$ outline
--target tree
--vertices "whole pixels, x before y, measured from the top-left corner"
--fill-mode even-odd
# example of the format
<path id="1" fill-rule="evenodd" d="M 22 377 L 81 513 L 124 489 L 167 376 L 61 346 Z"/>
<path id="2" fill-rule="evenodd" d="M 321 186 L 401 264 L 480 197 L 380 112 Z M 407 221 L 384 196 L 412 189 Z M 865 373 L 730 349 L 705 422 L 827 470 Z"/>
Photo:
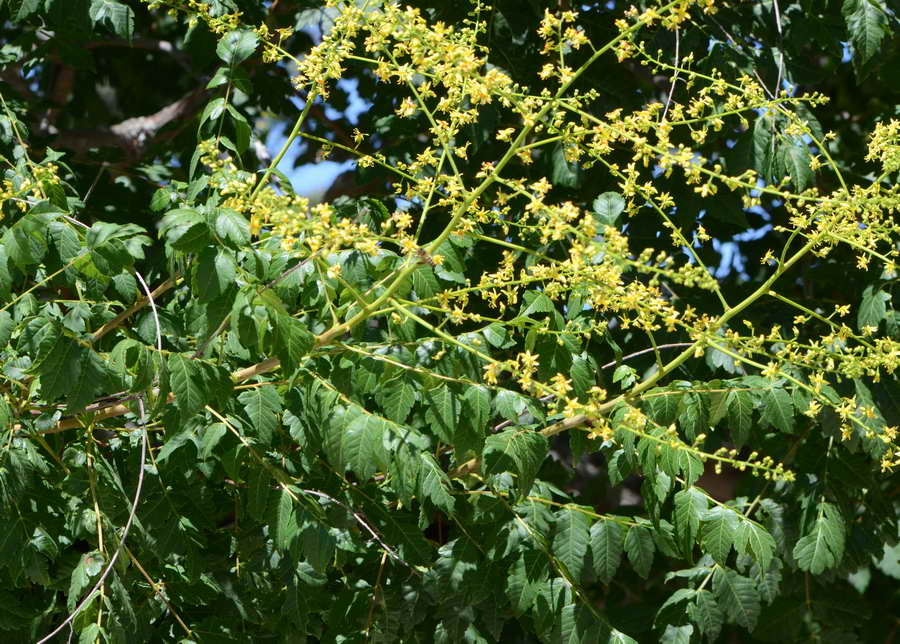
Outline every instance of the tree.
<path id="1" fill-rule="evenodd" d="M 5 431 L 1 452 L 0 629 L 10 641 L 47 641 L 73 631 L 81 641 L 553 641 L 889 641 L 898 609 L 898 320 L 895 310 L 900 127 L 893 110 L 897 71 L 896 12 L 881 0 L 728 4 L 699 0 L 662 3 L 414 2 L 412 8 L 384 2 L 12 0 L 1 3 L 0 144 L 5 165 L 0 245 L 0 413 Z M 329 156 L 355 163 L 318 204 L 298 194 L 277 163 L 299 145 L 298 164 Z M 291 127 L 274 158 L 262 142 L 286 118 Z"/>

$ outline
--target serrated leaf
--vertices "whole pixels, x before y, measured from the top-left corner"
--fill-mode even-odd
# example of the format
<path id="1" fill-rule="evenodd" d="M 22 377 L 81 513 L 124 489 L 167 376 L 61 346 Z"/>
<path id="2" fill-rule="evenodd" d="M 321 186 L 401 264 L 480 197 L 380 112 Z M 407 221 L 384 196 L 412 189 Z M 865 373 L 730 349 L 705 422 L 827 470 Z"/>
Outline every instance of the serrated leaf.
<path id="1" fill-rule="evenodd" d="M 179 411 L 183 422 L 203 407 L 206 402 L 206 393 L 203 388 L 201 373 L 191 358 L 181 354 L 171 354 L 166 364 L 170 385 L 175 396 L 175 404 Z"/>
<path id="2" fill-rule="evenodd" d="M 275 331 L 274 351 L 281 362 L 283 368 L 291 372 L 299 366 L 302 360 L 316 344 L 316 336 L 311 333 L 303 322 L 285 314 L 276 316 L 274 321 Z"/>
<path id="3" fill-rule="evenodd" d="M 695 596 L 694 603 L 688 607 L 688 613 L 693 621 L 699 628 L 702 634 L 706 636 L 710 642 L 716 641 L 721 630 L 724 620 L 724 615 L 711 592 L 706 590 L 699 590 Z"/>
<path id="4" fill-rule="evenodd" d="M 263 521 L 266 516 L 272 489 L 271 491 L 272 480 L 269 474 L 263 466 L 257 465 L 250 473 L 247 477 L 248 486 L 247 497 L 247 511 L 250 516 L 256 520 Z"/>
<path id="5" fill-rule="evenodd" d="M 194 270 L 193 286 L 200 302 L 208 302 L 221 296 L 234 284 L 236 276 L 236 267 L 234 259 L 229 252 L 212 248 L 208 248 L 200 254 Z"/>
<path id="6" fill-rule="evenodd" d="M 487 437 L 482 457 L 484 475 L 492 475 L 507 471 L 516 473 L 518 478 L 517 486 L 521 496 L 528 493 L 547 452 L 549 439 L 535 431 L 512 428 Z"/>
<path id="7" fill-rule="evenodd" d="M 767 111 L 759 115 L 753 125 L 753 156 L 754 168 L 762 177 L 767 179 L 772 176 L 774 146 L 773 141 L 775 129 L 775 118 L 773 112 Z"/>
<path id="8" fill-rule="evenodd" d="M 465 419 L 472 428 L 477 432 L 485 432 L 490 419 L 491 411 L 491 399 L 490 392 L 486 386 L 469 386 L 463 396 L 463 408 L 465 415 Z"/>
<path id="9" fill-rule="evenodd" d="M 448 476 L 441 468 L 430 453 L 422 452 L 419 456 L 419 493 L 420 497 L 427 499 L 437 508 L 449 515 L 454 511 L 455 501 L 451 493 L 451 484 Z"/>
<path id="10" fill-rule="evenodd" d="M 713 574 L 713 591 L 718 599 L 719 605 L 725 613 L 729 621 L 737 624 L 749 630 L 754 629 L 761 610 L 760 599 L 752 581 L 727 568 L 718 567 Z"/>
<path id="11" fill-rule="evenodd" d="M 611 226 L 615 227 L 619 215 L 624 211 L 626 204 L 625 199 L 617 193 L 613 192 L 606 192 L 597 197 L 594 201 L 592 205 L 595 216 L 600 227 L 607 226 Z"/>
<path id="12" fill-rule="evenodd" d="M 93 551 L 83 555 L 73 570 L 70 579 L 68 594 L 68 607 L 70 611 L 74 610 L 76 604 L 82 597 L 85 591 L 89 590 L 94 579 L 101 572 L 104 562 L 103 555 L 97 551 Z"/>
<path id="13" fill-rule="evenodd" d="M 77 342 L 66 336 L 61 335 L 40 365 L 40 378 L 42 393 L 47 399 L 51 400 L 67 394 L 79 381 L 82 369 L 82 359 L 84 350 Z"/>
<path id="14" fill-rule="evenodd" d="M 772 535 L 761 526 L 747 519 L 742 519 L 735 534 L 733 544 L 738 553 L 744 555 L 749 554 L 763 569 L 767 569 L 773 557 L 776 544 Z"/>
<path id="15" fill-rule="evenodd" d="M 881 52 L 881 45 L 884 38 L 890 31 L 888 24 L 888 18 L 884 6 L 880 0 L 844 0 L 842 6 L 842 13 L 846 23 L 849 39 L 853 46 L 854 55 L 853 60 L 857 75 L 861 78 L 866 76 L 865 68 L 875 55 Z"/>
<path id="16" fill-rule="evenodd" d="M 632 566 L 640 577 L 647 579 L 653 560 L 655 549 L 655 545 L 650 530 L 641 525 L 632 525 L 629 528 L 624 541 L 624 549 Z"/>
<path id="17" fill-rule="evenodd" d="M 552 552 L 565 566 L 575 581 L 580 582 L 582 575 L 589 542 L 590 530 L 590 518 L 584 512 L 572 507 L 565 507 L 555 514 L 556 528 L 552 544 Z"/>
<path id="18" fill-rule="evenodd" d="M 609 584 L 616 572 L 620 564 L 623 551 L 624 536 L 622 527 L 616 522 L 608 519 L 601 519 L 593 524 L 590 531 L 592 556 L 595 575 L 603 584 Z"/>
<path id="19" fill-rule="evenodd" d="M 772 604 L 780 595 L 780 586 L 782 579 L 782 560 L 777 557 L 773 557 L 770 562 L 768 569 L 762 569 L 756 562 L 750 569 L 749 575 L 753 580 L 756 588 L 759 593 L 762 600 L 768 604 Z"/>
<path id="20" fill-rule="evenodd" d="M 863 290 L 862 298 L 857 316 L 857 327 L 861 330 L 865 327 L 878 327 L 882 320 L 884 320 L 887 312 L 887 303 L 890 298 L 889 294 L 879 289 L 876 289 L 873 285 L 869 285 Z"/>
<path id="21" fill-rule="evenodd" d="M 92 0 L 88 15 L 95 25 L 102 22 L 107 22 L 118 37 L 131 41 L 134 30 L 134 13 L 132 9 L 117 0 Z"/>
<path id="22" fill-rule="evenodd" d="M 678 407 L 679 410 L 677 418 L 678 424 L 688 441 L 693 442 L 696 436 L 707 431 L 709 425 L 707 403 L 704 397 L 700 394 L 692 392 L 688 392 L 680 396 Z"/>
<path id="23" fill-rule="evenodd" d="M 548 567 L 547 558 L 544 553 L 526 548 L 516 560 L 510 569 L 506 582 L 506 595 L 510 602 L 514 614 L 520 615 L 526 612 L 531 608 L 540 589 L 548 577 Z"/>
<path id="24" fill-rule="evenodd" d="M 699 530 L 701 518 L 708 509 L 708 499 L 700 490 L 690 487 L 676 493 L 674 497 L 674 507 L 675 533 L 682 551 L 687 554 L 691 552 Z"/>
<path id="25" fill-rule="evenodd" d="M 250 239 L 250 229 L 249 224 L 245 217 L 236 211 L 226 208 L 219 208 L 216 212 L 216 216 L 214 229 L 216 233 L 221 239 L 226 240 L 233 248 L 242 248 Z"/>
<path id="26" fill-rule="evenodd" d="M 328 456 L 334 468 L 340 472 L 350 469 L 364 480 L 369 478 L 377 471 L 386 467 L 387 455 L 384 445 L 385 420 L 363 412 L 345 412 L 343 422 L 337 419 L 324 428 L 324 445 Z"/>
<path id="27" fill-rule="evenodd" d="M 307 524 L 301 533 L 300 543 L 305 560 L 318 572 L 323 573 L 334 559 L 335 537 L 331 534 L 326 526 L 317 523 Z"/>
<path id="28" fill-rule="evenodd" d="M 806 144 L 799 140 L 788 138 L 779 144 L 780 162 L 790 177 L 797 191 L 802 191 L 814 182 L 815 177 L 810 165 L 811 156 Z"/>
<path id="29" fill-rule="evenodd" d="M 690 644 L 692 634 L 694 629 L 692 625 L 688 624 L 687 625 L 679 626 L 668 625 L 660 638 L 660 642 L 664 644 Z"/>
<path id="30" fill-rule="evenodd" d="M 216 49 L 217 56 L 225 63 L 232 66 L 239 64 L 251 56 L 257 47 L 258 39 L 257 35 L 252 31 L 245 29 L 230 31 L 220 40 Z"/>
<path id="31" fill-rule="evenodd" d="M 294 506 L 294 501 L 291 494 L 288 490 L 283 488 L 280 493 L 279 497 L 279 501 L 275 509 L 275 513 L 273 529 L 274 542 L 277 548 L 283 552 L 288 552 L 295 538 L 299 536 L 300 530 Z"/>
<path id="32" fill-rule="evenodd" d="M 705 469 L 702 460 L 694 453 L 690 452 L 685 449 L 676 450 L 679 470 L 684 480 L 685 485 L 691 486 L 702 476 Z"/>
<path id="33" fill-rule="evenodd" d="M 753 399 L 749 391 L 743 390 L 730 390 L 727 395 L 728 402 L 727 421 L 731 432 L 732 438 L 738 448 L 743 446 L 748 439 L 752 426 L 752 413 L 754 406 Z"/>
<path id="34" fill-rule="evenodd" d="M 439 387 L 426 391 L 423 396 L 423 401 L 426 405 L 425 419 L 436 436 L 448 444 L 453 444 L 461 411 L 461 402 L 458 396 L 446 385 L 440 385 Z"/>
<path id="35" fill-rule="evenodd" d="M 274 386 L 266 384 L 246 390 L 238 395 L 238 400 L 244 406 L 244 410 L 254 429 L 256 435 L 263 445 L 270 446 L 275 431 L 278 425 L 278 417 L 282 410 L 282 400 Z"/>
<path id="36" fill-rule="evenodd" d="M 818 515 L 809 533 L 798 540 L 793 550 L 793 554 L 801 570 L 817 575 L 827 569 L 836 567 L 843 557 L 845 537 L 845 527 L 843 519 L 837 507 L 829 503 L 824 502 L 819 504 Z"/>
<path id="37" fill-rule="evenodd" d="M 528 317 L 538 313 L 552 313 L 555 309 L 552 301 L 545 293 L 538 291 L 526 291 L 523 297 L 523 302 L 518 316 L 524 317 Z"/>
<path id="38" fill-rule="evenodd" d="M 731 509 L 721 506 L 716 506 L 706 512 L 702 517 L 701 542 L 703 550 L 711 555 L 718 564 L 724 566 L 733 543 L 739 520 L 738 515 Z"/>
<path id="39" fill-rule="evenodd" d="M 391 420 L 397 423 L 404 423 L 406 420 L 416 401 L 416 391 L 414 386 L 406 378 L 400 377 L 388 382 L 382 395 L 381 400 L 385 415 Z"/>
<path id="40" fill-rule="evenodd" d="M 761 402 L 761 409 L 760 413 L 762 421 L 783 432 L 789 434 L 793 432 L 794 424 L 794 408 L 793 401 L 789 393 L 781 387 L 771 384 L 762 391 Z"/>

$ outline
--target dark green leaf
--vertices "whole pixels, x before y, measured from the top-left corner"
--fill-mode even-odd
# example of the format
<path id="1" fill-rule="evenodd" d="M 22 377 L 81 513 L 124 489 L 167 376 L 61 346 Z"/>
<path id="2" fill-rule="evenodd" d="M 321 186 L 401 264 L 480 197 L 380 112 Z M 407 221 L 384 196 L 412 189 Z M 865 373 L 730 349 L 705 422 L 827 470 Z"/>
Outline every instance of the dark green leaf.
<path id="1" fill-rule="evenodd" d="M 842 13 L 846 22 L 849 39 L 853 46 L 854 59 L 854 66 L 860 78 L 867 75 L 865 68 L 875 55 L 881 51 L 881 45 L 884 37 L 890 33 L 888 25 L 888 16 L 884 6 L 880 0 L 843 0 L 842 7 Z"/>
<path id="2" fill-rule="evenodd" d="M 595 574 L 602 583 L 609 584 L 619 567 L 623 550 L 624 537 L 622 528 L 617 522 L 602 518 L 593 524 L 590 531 L 591 541 L 591 549 Z"/>
<path id="3" fill-rule="evenodd" d="M 263 445 L 270 445 L 275 431 L 278 425 L 278 417 L 282 410 L 282 401 L 275 387 L 271 385 L 264 385 L 246 390 L 238 395 L 238 400 L 244 405 L 244 410 L 254 429 L 256 435 Z"/>
<path id="4" fill-rule="evenodd" d="M 840 563 L 843 556 L 845 537 L 845 527 L 843 519 L 837 507 L 832 504 L 824 502 L 819 504 L 818 515 L 810 531 L 798 540 L 793 550 L 793 555 L 801 569 L 817 575 L 827 569 L 836 567 Z"/>
<path id="5" fill-rule="evenodd" d="M 710 554 L 718 564 L 725 565 L 734 540 L 738 525 L 739 517 L 733 510 L 722 506 L 715 506 L 702 516 L 701 542 L 704 551 Z"/>
<path id="6" fill-rule="evenodd" d="M 646 579 L 649 573 L 654 557 L 655 547 L 653 539 L 649 529 L 642 525 L 632 525 L 629 528 L 624 541 L 624 548 L 630 562 L 634 569 L 642 578 Z"/>
<path id="7" fill-rule="evenodd" d="M 518 490 L 521 495 L 527 494 L 546 455 L 548 446 L 547 438 L 538 432 L 512 428 L 490 436 L 486 439 L 483 455 L 483 471 L 485 475 L 491 475 L 506 471 L 514 472 L 518 477 Z"/>
<path id="8" fill-rule="evenodd" d="M 553 553 L 566 567 L 573 579 L 577 582 L 581 580 L 589 542 L 590 530 L 590 518 L 585 512 L 586 508 L 567 506 L 556 513 L 556 528 L 553 540 L 552 549 Z"/>
<path id="9" fill-rule="evenodd" d="M 761 609 L 759 596 L 753 583 L 750 579 L 726 568 L 718 567 L 713 574 L 713 591 L 718 599 L 719 605 L 730 621 L 751 630 L 755 627 Z"/>

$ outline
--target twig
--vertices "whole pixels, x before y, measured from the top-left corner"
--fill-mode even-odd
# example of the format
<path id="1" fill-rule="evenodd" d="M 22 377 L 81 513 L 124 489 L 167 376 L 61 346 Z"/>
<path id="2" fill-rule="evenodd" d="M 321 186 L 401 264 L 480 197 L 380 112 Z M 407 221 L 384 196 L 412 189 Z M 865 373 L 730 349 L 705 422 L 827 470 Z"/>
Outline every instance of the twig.
<path id="1" fill-rule="evenodd" d="M 117 327 L 126 319 L 134 313 L 141 309 L 153 298 L 156 298 L 170 289 L 175 285 L 175 278 L 169 278 L 161 284 L 150 294 L 151 298 L 143 297 L 135 302 L 133 305 L 105 324 L 93 334 L 92 342 L 95 342 Z"/>
<path id="2" fill-rule="evenodd" d="M 135 271 L 134 273 L 146 294 L 146 298 L 150 305 L 152 315 L 154 320 L 157 344 L 157 350 L 161 352 L 162 350 L 162 343 L 160 322 L 154 299 L 154 295 L 150 291 L 145 281 L 139 272 Z"/>
<path id="3" fill-rule="evenodd" d="M 141 494 L 143 484 L 146 455 L 148 444 L 148 435 L 145 427 L 148 421 L 142 397 L 137 397 L 139 409 L 139 425 L 142 429 L 141 436 L 141 450 L 138 477 L 135 493 L 131 508 L 116 549 L 99 578 L 91 590 L 59 626 L 36 643 L 43 644 L 51 639 L 75 618 L 78 614 L 92 599 L 94 595 L 104 583 L 123 549 L 128 535 L 135 518 Z M 153 313 L 156 331 L 158 349 L 161 350 L 161 330 L 153 296 L 140 273 L 135 271 L 136 276 L 145 292 Z"/>
<path id="4" fill-rule="evenodd" d="M 676 70 L 673 76 L 663 112 L 661 118 L 664 121 L 672 101 L 677 81 L 681 70 L 680 65 L 680 29 L 676 28 L 675 31 L 675 64 Z"/>
<path id="5" fill-rule="evenodd" d="M 116 549 L 99 578 L 91 590 L 62 623 L 35 644 L 43 644 L 48 641 L 61 631 L 64 627 L 71 623 L 78 614 L 92 599 L 94 595 L 105 582 L 125 544 L 126 539 L 134 520 L 140 499 L 144 477 L 145 461 L 148 443 L 147 432 L 143 429 L 141 447 L 140 464 L 136 489 L 128 518 L 124 527 Z M 146 416 L 142 398 L 138 398 L 141 416 L 140 421 L 142 426 L 146 424 Z"/>
<path id="6" fill-rule="evenodd" d="M 360 526 L 366 530 L 372 537 L 390 557 L 407 567 L 410 567 L 408 563 L 398 556 L 390 546 L 383 541 L 383 540 L 361 515 L 345 504 L 338 500 L 326 494 L 316 490 L 306 489 L 300 489 L 303 493 L 330 501 L 341 507 L 353 516 Z"/>

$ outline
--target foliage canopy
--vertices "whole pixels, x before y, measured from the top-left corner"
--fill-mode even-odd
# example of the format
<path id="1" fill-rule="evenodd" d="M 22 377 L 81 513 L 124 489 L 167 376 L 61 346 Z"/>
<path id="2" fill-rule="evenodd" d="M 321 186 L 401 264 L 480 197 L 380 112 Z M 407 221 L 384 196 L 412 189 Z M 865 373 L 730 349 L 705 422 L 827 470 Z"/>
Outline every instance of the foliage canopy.
<path id="1" fill-rule="evenodd" d="M 896 630 L 898 562 L 900 318 L 892 305 L 897 276 L 900 143 L 897 14 L 884 0 L 765 2 L 569 2 L 307 2 L 236 0 L 5 0 L 0 3 L 0 148 L 4 165 L 0 227 L 0 517 L 0 630 L 7 641 L 45 641 L 74 632 L 81 642 L 350 641 L 528 642 L 881 641 Z M 277 164 L 293 149 L 299 164 L 329 158 L 352 163 L 319 201 L 299 194 Z M 287 118 L 290 126 L 274 159 L 263 143 Z"/>

